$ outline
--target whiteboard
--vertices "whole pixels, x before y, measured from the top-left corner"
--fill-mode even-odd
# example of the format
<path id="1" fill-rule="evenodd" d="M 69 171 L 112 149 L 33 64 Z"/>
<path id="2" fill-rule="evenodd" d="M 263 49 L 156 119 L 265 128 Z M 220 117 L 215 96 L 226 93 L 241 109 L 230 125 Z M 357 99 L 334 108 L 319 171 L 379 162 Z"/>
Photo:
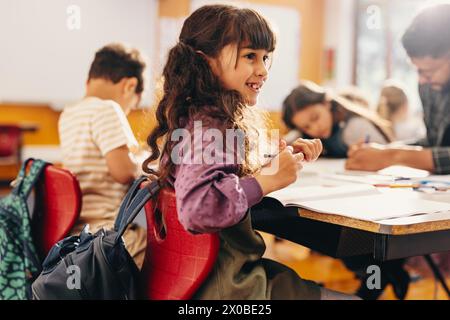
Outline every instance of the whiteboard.
<path id="1" fill-rule="evenodd" d="M 268 5 L 264 5 L 239 1 L 222 1 L 200 0 L 191 0 L 191 12 L 203 5 L 218 3 L 236 5 L 240 7 L 247 7 L 255 10 L 269 20 L 277 36 L 277 44 L 274 54 L 272 66 L 269 73 L 269 79 L 265 84 L 258 100 L 258 106 L 267 110 L 279 111 L 286 96 L 298 85 L 299 81 L 301 30 L 301 18 L 298 10 L 286 6 Z"/>
<path id="2" fill-rule="evenodd" d="M 158 10 L 158 0 L 134 0 L 130 1 L 118 0 L 0 0 L 0 101 L 50 104 L 59 110 L 67 103 L 80 99 L 84 94 L 88 71 L 96 50 L 111 42 L 122 42 L 139 49 L 146 55 L 151 64 L 156 41 Z M 149 81 L 148 91 L 145 92 L 142 104 L 147 105 L 152 101 L 153 91 L 151 65 L 148 66 L 146 76 Z"/>

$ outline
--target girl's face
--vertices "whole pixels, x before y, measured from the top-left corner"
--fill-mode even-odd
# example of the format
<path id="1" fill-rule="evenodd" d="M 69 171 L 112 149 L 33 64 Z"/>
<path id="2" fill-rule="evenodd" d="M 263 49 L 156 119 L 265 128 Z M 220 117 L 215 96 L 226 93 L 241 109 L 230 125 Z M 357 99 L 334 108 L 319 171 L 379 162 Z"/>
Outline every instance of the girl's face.
<path id="1" fill-rule="evenodd" d="M 215 75 L 218 76 L 224 87 L 228 90 L 236 90 L 242 95 L 248 105 L 252 106 L 256 104 L 260 92 L 264 84 L 268 77 L 268 70 L 270 63 L 271 54 L 263 49 L 253 49 L 246 47 L 237 50 L 236 44 L 231 44 L 224 47 L 217 58 L 207 58 Z"/>
<path id="2" fill-rule="evenodd" d="M 292 120 L 293 124 L 302 132 L 313 138 L 318 138 L 325 139 L 330 137 L 332 132 L 333 122 L 333 118 L 331 110 L 331 104 L 327 102 L 328 103 L 321 103 L 312 105 L 305 108 L 295 113 Z"/>

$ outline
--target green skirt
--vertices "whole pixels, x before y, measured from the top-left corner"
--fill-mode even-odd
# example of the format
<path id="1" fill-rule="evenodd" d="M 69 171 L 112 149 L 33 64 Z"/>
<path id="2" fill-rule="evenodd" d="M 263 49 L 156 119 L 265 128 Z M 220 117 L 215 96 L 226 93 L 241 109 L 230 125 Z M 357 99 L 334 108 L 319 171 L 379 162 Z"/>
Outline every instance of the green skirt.
<path id="1" fill-rule="evenodd" d="M 196 293 L 193 299 L 224 300 L 269 300 L 273 299 L 300 300 L 319 300 L 321 295 L 320 287 L 314 282 L 305 280 L 299 277 L 296 272 L 284 265 L 271 260 L 262 258 L 266 248 L 262 236 L 251 227 L 250 210 L 244 219 L 237 225 L 220 231 L 220 248 L 217 260 L 212 271 L 204 283 Z"/>

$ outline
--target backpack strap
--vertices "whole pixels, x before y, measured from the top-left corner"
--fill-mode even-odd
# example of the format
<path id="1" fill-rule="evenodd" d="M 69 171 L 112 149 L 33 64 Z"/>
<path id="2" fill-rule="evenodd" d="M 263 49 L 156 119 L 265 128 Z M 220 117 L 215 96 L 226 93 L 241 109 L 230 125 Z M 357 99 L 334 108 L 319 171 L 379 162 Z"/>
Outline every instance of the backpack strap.
<path id="1" fill-rule="evenodd" d="M 140 184 L 148 179 L 144 176 L 142 176 L 135 180 L 129 189 L 123 200 L 119 209 L 118 215 L 115 221 L 114 228 L 115 231 L 118 231 L 121 224 L 122 224 L 122 220 L 124 215 L 132 200 L 136 194 L 139 190 Z"/>
<path id="2" fill-rule="evenodd" d="M 139 190 L 133 198 L 130 204 L 122 215 L 124 215 L 120 223 L 115 241 L 117 243 L 127 228 L 133 221 L 147 202 L 157 194 L 161 187 L 159 179 L 151 183 L 143 188 L 144 189 Z"/>
<path id="3" fill-rule="evenodd" d="M 27 199 L 29 195 L 36 182 L 38 181 L 40 177 L 42 172 L 49 163 L 39 159 L 28 158 L 23 164 L 15 181 L 15 186 L 12 192 L 17 195 L 21 195 Z M 25 172 L 30 162 L 32 160 L 32 164 L 28 173 Z"/>

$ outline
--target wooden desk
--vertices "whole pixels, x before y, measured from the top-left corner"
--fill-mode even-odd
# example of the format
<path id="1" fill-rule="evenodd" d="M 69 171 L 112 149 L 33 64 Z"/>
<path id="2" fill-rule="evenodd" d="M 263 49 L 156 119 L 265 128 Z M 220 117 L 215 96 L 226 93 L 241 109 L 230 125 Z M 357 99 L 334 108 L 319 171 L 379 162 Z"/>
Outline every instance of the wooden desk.
<path id="1" fill-rule="evenodd" d="M 19 124 L 19 126 L 23 132 L 35 132 L 39 130 L 39 126 L 37 124 L 27 123 L 22 123 L 24 124 Z"/>
<path id="2" fill-rule="evenodd" d="M 16 123 L 8 122 L 10 123 L 0 122 L 0 126 L 6 126 L 10 125 L 17 126 L 21 129 L 22 132 L 36 132 L 38 129 L 39 131 L 39 127 L 36 123 L 26 122 Z"/>
<path id="3" fill-rule="evenodd" d="M 392 235 L 404 235 L 427 232 L 446 230 L 450 230 L 450 212 L 429 214 L 388 220 L 376 222 L 367 221 L 350 218 L 342 216 L 330 215 L 303 209 L 299 209 L 298 212 L 299 216 L 310 219 L 338 225 L 381 234 Z"/>
<path id="4" fill-rule="evenodd" d="M 29 133 L 36 132 L 39 128 L 37 124 L 29 122 L 23 122 L 17 123 L 5 121 L 0 122 L 0 127 L 11 126 L 17 127 L 21 130 L 17 132 L 20 136 L 18 137 L 17 146 L 14 144 L 14 150 L 11 155 L 5 156 L 0 157 L 0 184 L 8 184 L 17 174 L 20 168 L 22 157 L 23 136 Z M 8 149 L 13 146 L 11 143 L 8 143 Z"/>
<path id="5" fill-rule="evenodd" d="M 279 237 L 295 242 L 327 255 L 337 258 L 368 255 L 380 261 L 403 258 L 450 250 L 450 212 L 429 214 L 372 222 L 341 216 L 320 213 L 293 207 L 283 209 L 281 213 L 272 213 L 266 212 L 262 219 L 254 218 L 254 227 L 259 230 L 274 234 Z M 317 178 L 310 174 L 317 170 L 323 172 L 324 168 L 334 170 L 343 167 L 343 160 L 321 160 L 313 170 L 303 173 L 304 177 L 298 180 L 297 184 L 317 185 Z M 444 198 L 447 203 L 450 199 Z M 422 196 L 418 192 L 416 196 Z"/>

